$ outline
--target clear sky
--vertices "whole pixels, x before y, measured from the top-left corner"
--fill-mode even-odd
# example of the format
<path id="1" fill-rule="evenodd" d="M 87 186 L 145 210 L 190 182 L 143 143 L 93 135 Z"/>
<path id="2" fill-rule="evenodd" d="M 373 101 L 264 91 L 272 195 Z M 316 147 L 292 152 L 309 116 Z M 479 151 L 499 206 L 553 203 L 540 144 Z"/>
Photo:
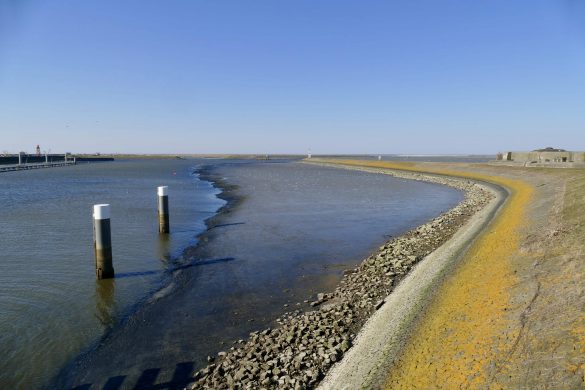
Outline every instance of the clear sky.
<path id="1" fill-rule="evenodd" d="M 581 0 L 418 0 L 414 1 L 320 0 L 186 0 L 182 1 L 126 0 L 73 1 L 69 0 L 0 0 L 0 151 L 32 151 L 37 144 L 51 152 L 258 153 L 336 153 L 492 153 L 502 150 L 552 146 L 585 151 L 585 8 Z"/>

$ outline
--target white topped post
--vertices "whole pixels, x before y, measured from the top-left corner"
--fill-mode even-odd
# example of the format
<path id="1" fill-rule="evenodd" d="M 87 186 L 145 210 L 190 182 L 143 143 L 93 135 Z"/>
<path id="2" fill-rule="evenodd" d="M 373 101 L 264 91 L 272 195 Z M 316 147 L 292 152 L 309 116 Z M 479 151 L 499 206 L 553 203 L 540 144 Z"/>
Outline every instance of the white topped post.
<path id="1" fill-rule="evenodd" d="M 159 229 L 159 233 L 164 234 L 170 233 L 169 214 L 168 188 L 169 186 L 159 186 L 157 190 L 158 200 L 158 211 Z"/>
<path id="2" fill-rule="evenodd" d="M 97 279 L 106 279 L 114 277 L 114 271 L 112 257 L 111 232 L 110 219 L 110 204 L 98 204 L 93 206 L 94 239 L 96 275 Z"/>

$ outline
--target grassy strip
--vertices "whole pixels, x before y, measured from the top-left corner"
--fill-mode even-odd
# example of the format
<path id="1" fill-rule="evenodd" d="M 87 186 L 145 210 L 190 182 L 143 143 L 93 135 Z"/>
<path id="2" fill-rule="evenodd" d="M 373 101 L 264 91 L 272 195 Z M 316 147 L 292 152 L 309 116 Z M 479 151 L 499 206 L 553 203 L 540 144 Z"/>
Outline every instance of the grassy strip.
<path id="1" fill-rule="evenodd" d="M 559 255 L 570 253 L 577 259 L 581 258 L 581 261 L 577 260 L 577 264 L 568 264 L 564 273 L 560 279 L 565 285 L 583 286 L 584 274 L 582 262 L 585 251 L 583 240 L 585 236 L 584 209 L 585 211 L 585 170 L 575 170 L 568 181 L 562 213 L 563 226 L 562 241 L 557 244 L 555 251 Z M 569 360 L 567 369 L 571 372 L 580 373 L 583 385 L 585 381 L 585 326 L 585 304 L 583 300 L 583 287 L 580 287 L 581 293 L 576 292 L 569 300 L 572 304 L 564 310 L 565 316 L 571 320 L 563 323 L 563 327 L 569 331 L 567 336 L 573 339 L 574 350 L 573 357 Z M 558 284 L 560 280 L 554 280 L 554 284 Z M 571 298 L 575 299 L 573 303 Z"/>

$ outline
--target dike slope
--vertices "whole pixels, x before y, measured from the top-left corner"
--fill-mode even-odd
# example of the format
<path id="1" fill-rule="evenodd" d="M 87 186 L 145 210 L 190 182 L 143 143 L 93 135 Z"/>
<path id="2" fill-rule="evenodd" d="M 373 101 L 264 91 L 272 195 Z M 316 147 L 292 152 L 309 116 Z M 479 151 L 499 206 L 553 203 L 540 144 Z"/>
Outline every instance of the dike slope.
<path id="1" fill-rule="evenodd" d="M 332 370 L 323 384 L 323 388 L 352 388 L 455 388 L 460 387 L 483 388 L 500 387 L 493 379 L 503 368 L 493 363 L 510 348 L 510 344 L 518 339 L 519 328 L 513 324 L 507 313 L 510 307 L 510 291 L 518 281 L 509 256 L 520 248 L 519 232 L 525 225 L 525 211 L 533 192 L 532 186 L 521 180 L 479 173 L 434 168 L 424 164 L 339 160 L 335 163 L 351 166 L 388 169 L 445 175 L 482 181 L 503 187 L 510 193 L 508 199 L 484 232 L 471 244 L 457 267 L 448 273 L 437 289 L 427 290 L 428 306 L 418 320 L 407 322 L 408 316 L 403 314 L 405 320 L 402 326 L 396 326 L 388 332 L 385 327 L 395 322 L 396 311 L 386 314 L 387 320 L 373 318 L 370 322 L 380 322 L 378 326 L 368 324 L 358 339 L 354 353 L 348 353 L 344 362 Z M 406 305 L 416 306 L 418 302 L 408 302 L 408 298 L 416 288 L 420 291 L 418 284 L 428 282 L 425 278 L 431 263 L 453 264 L 453 251 L 463 247 L 457 241 L 465 242 L 465 235 L 482 228 L 480 221 L 485 210 L 475 216 L 468 226 L 460 231 L 446 246 L 442 247 L 418 266 L 401 285 L 404 290 L 402 303 L 395 303 L 396 308 Z M 357 348 L 362 340 L 376 351 L 370 362 L 362 356 L 369 349 L 364 347 L 361 354 Z M 360 370 L 362 377 L 352 382 L 351 368 Z M 364 365 L 371 369 L 364 375 Z M 390 298 L 399 298 L 396 291 Z M 380 337 L 381 331 L 391 334 Z M 371 340 L 378 339 L 377 346 Z M 430 284 L 440 282 L 439 278 Z M 492 215 L 495 206 L 492 202 Z"/>

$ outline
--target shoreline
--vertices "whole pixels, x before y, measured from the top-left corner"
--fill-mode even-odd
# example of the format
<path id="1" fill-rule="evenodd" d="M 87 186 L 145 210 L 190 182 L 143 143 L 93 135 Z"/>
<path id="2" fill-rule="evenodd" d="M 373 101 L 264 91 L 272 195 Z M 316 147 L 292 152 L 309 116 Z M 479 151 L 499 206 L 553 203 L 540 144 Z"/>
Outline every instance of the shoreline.
<path id="1" fill-rule="evenodd" d="M 208 357 L 209 365 L 195 373 L 190 388 L 228 388 L 240 384 L 246 387 L 271 387 L 280 386 L 313 388 L 317 386 L 334 363 L 341 359 L 354 343 L 359 332 L 377 310 L 381 309 L 393 291 L 398 288 L 416 264 L 452 238 L 475 215 L 496 197 L 491 188 L 468 179 L 420 173 L 370 169 L 361 166 L 361 170 L 378 173 L 389 173 L 393 176 L 445 185 L 465 191 L 465 199 L 455 207 L 426 223 L 396 238 L 392 238 L 355 268 L 344 271 L 344 276 L 333 293 L 318 295 L 318 299 L 310 304 L 315 310 L 306 312 L 299 310 L 287 313 L 277 319 L 278 328 L 252 332 L 248 341 L 242 340 L 228 351 L 219 353 L 217 358 Z M 357 168 L 335 164 L 316 163 L 323 165 L 329 165 L 340 169 Z"/>
<path id="2" fill-rule="evenodd" d="M 222 176 L 216 173 L 212 172 L 214 166 L 210 165 L 203 165 L 194 171 L 200 180 L 211 183 L 212 186 L 221 192 L 215 195 L 218 199 L 223 199 L 226 203 L 221 207 L 210 217 L 204 221 L 206 227 L 205 230 L 196 236 L 197 243 L 184 249 L 182 257 L 192 258 L 198 255 L 202 252 L 212 233 L 213 229 L 221 225 L 223 217 L 239 206 L 246 198 L 238 192 L 239 187 L 237 185 L 228 183 Z"/>

